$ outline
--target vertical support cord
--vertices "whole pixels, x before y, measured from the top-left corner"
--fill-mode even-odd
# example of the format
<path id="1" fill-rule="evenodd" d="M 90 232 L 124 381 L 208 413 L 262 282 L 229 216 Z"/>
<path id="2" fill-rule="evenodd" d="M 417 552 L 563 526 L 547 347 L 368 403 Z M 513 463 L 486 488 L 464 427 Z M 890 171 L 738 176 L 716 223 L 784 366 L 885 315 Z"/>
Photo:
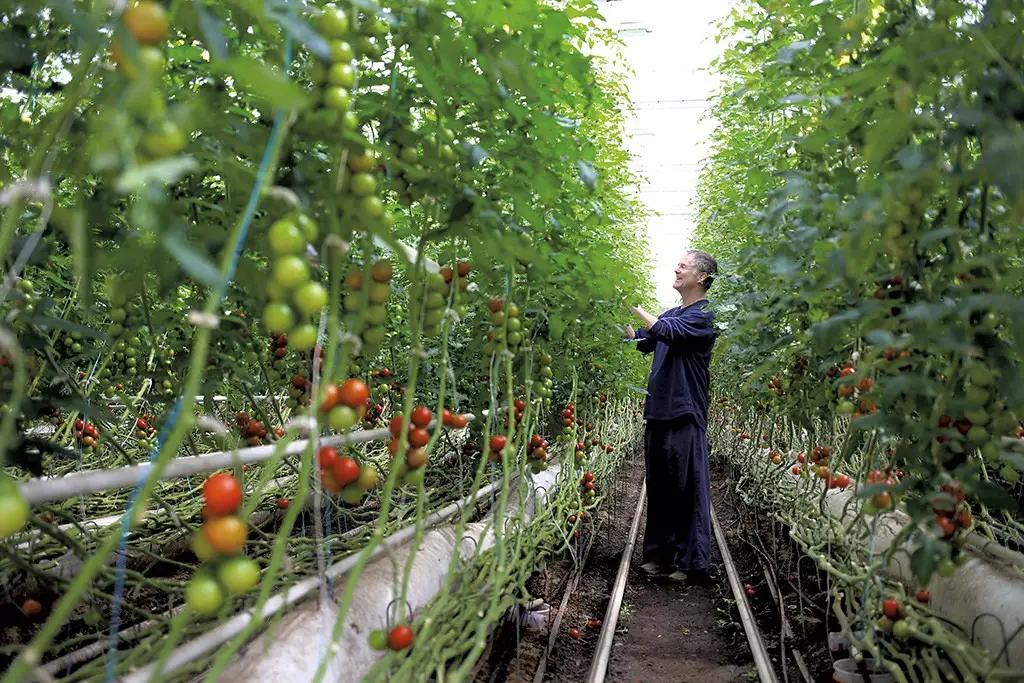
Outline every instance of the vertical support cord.
<path id="1" fill-rule="evenodd" d="M 117 661 L 116 654 L 119 637 L 121 608 L 125 581 L 127 541 L 132 521 L 136 513 L 137 502 L 151 466 L 158 456 L 163 445 L 176 425 L 181 413 L 182 400 L 179 396 L 158 436 L 156 446 L 151 450 L 149 463 L 140 469 L 140 476 L 133 489 L 126 514 L 122 517 L 116 567 L 114 592 L 112 598 L 111 628 L 108 643 L 106 674 L 106 683 L 114 683 Z M 223 277 L 216 285 L 213 294 L 218 304 L 224 297 L 236 271 L 248 232 L 262 191 L 265 178 L 284 120 L 284 110 L 279 110 L 277 114 L 257 172 L 256 181 L 250 194 L 239 233 L 234 245 L 230 261 Z M 285 42 L 285 72 L 290 67 L 292 59 L 292 37 L 288 33 Z"/>

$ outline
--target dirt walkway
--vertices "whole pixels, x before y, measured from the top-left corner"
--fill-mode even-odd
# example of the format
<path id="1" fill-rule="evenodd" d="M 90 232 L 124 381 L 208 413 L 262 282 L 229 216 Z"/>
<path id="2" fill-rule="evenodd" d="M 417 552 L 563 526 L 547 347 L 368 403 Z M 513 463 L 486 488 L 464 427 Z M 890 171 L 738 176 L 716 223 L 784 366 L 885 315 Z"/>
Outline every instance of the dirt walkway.
<path id="1" fill-rule="evenodd" d="M 717 581 L 711 586 L 680 586 L 650 579 L 637 569 L 640 563 L 640 547 L 642 539 L 638 538 L 616 637 L 606 680 L 617 683 L 739 683 L 749 681 L 753 665 L 741 632 L 737 633 L 722 597 L 731 595 L 716 548 L 713 575 Z"/>

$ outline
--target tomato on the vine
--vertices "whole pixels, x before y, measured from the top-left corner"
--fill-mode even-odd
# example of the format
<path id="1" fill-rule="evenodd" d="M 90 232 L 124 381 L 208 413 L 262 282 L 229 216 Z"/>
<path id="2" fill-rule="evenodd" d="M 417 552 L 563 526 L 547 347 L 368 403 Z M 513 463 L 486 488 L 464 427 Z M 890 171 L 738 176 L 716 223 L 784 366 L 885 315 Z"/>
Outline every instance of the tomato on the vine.
<path id="1" fill-rule="evenodd" d="M 205 539 L 216 552 L 223 555 L 232 554 L 238 552 L 243 548 L 247 534 L 246 524 L 236 516 L 227 516 L 207 520 L 202 526 Z"/>
<path id="2" fill-rule="evenodd" d="M 387 642 L 388 646 L 391 650 L 398 651 L 408 648 L 413 644 L 414 636 L 412 629 L 405 625 L 400 625 L 391 629 L 388 635 Z"/>
<path id="3" fill-rule="evenodd" d="M 272 275 L 276 283 L 280 286 L 290 290 L 309 280 L 310 274 L 309 267 L 305 260 L 298 256 L 294 255 L 287 255 L 277 259 L 274 263 L 272 269 Z"/>
<path id="4" fill-rule="evenodd" d="M 367 403 L 370 397 L 370 391 L 366 383 L 359 379 L 355 378 L 350 378 L 343 383 L 339 389 L 339 397 L 340 403 L 354 410 Z"/>
<path id="5" fill-rule="evenodd" d="M 13 483 L 5 483 L 0 490 L 0 539 L 4 539 L 21 530 L 27 522 L 30 512 L 30 508 Z"/>
<path id="6" fill-rule="evenodd" d="M 430 436 L 428 430 L 421 428 L 415 428 L 409 431 L 408 439 L 409 445 L 414 448 L 419 448 L 424 446 L 429 442 Z"/>
<path id="7" fill-rule="evenodd" d="M 203 574 L 199 574 L 192 578 L 186 589 L 186 603 L 191 610 L 203 615 L 213 615 L 223 603 L 223 593 L 219 584 L 213 577 Z"/>
<path id="8" fill-rule="evenodd" d="M 271 227 L 268 234 L 270 245 L 275 254 L 279 256 L 300 254 L 304 251 L 306 244 L 306 239 L 296 221 L 291 218 L 283 218 L 275 222 Z"/>
<path id="9" fill-rule="evenodd" d="M 359 478 L 361 470 L 357 461 L 349 457 L 342 457 L 331 467 L 335 478 L 342 488 L 352 483 L 356 482 Z"/>
<path id="10" fill-rule="evenodd" d="M 140 45 L 154 45 L 167 39 L 169 30 L 169 19 L 166 11 L 162 5 L 151 0 L 143 0 L 125 9 L 122 15 L 122 21 L 125 27 Z"/>
<path id="11" fill-rule="evenodd" d="M 427 427 L 431 422 L 433 418 L 432 412 L 425 406 L 418 406 L 411 412 L 411 421 L 415 426 L 423 428 Z"/>
<path id="12" fill-rule="evenodd" d="M 320 447 L 318 454 L 318 464 L 321 469 L 325 471 L 331 471 L 337 463 L 340 457 L 337 449 L 329 446 Z"/>
<path id="13" fill-rule="evenodd" d="M 227 473 L 218 473 L 208 478 L 203 484 L 203 497 L 207 508 L 212 515 L 219 516 L 232 514 L 241 506 L 243 494 L 241 486 L 235 477 Z"/>
<path id="14" fill-rule="evenodd" d="M 223 562 L 218 570 L 218 578 L 221 585 L 230 593 L 244 593 L 253 588 L 259 581 L 260 572 L 259 567 L 255 560 L 242 556 L 231 558 Z"/>

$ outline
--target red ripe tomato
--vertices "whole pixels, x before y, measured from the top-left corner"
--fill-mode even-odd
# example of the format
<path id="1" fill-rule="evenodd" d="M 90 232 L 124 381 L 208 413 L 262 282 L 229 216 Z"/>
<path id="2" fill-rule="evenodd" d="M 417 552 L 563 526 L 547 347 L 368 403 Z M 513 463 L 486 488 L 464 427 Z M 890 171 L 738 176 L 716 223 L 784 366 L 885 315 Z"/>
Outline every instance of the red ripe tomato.
<path id="1" fill-rule="evenodd" d="M 321 469 L 325 471 L 331 471 L 339 460 L 339 454 L 336 448 L 325 446 L 320 449 L 318 455 L 318 463 Z"/>
<path id="2" fill-rule="evenodd" d="M 389 424 L 389 429 L 392 435 L 396 438 L 400 436 L 402 429 L 403 419 L 403 415 L 394 415 L 391 420 Z"/>
<path id="3" fill-rule="evenodd" d="M 594 477 L 593 473 L 589 472 L 586 472 L 583 477 L 584 482 L 590 482 L 594 481 Z"/>
<path id="4" fill-rule="evenodd" d="M 22 610 L 26 617 L 33 617 L 39 615 L 42 610 L 42 606 L 36 599 L 28 598 L 23 603 Z"/>
<path id="5" fill-rule="evenodd" d="M 339 390 L 339 397 L 340 403 L 349 407 L 355 409 L 366 403 L 370 397 L 370 392 L 368 386 L 361 380 L 355 378 L 351 378 L 343 383 Z"/>
<path id="6" fill-rule="evenodd" d="M 78 431 L 83 431 L 85 426 L 84 420 L 80 419 L 77 419 L 74 423 L 74 429 Z"/>
<path id="7" fill-rule="evenodd" d="M 457 262 L 457 272 L 459 277 L 467 277 L 471 270 L 471 264 L 467 262 Z"/>
<path id="8" fill-rule="evenodd" d="M 98 437 L 98 432 L 93 424 L 86 424 L 83 431 L 84 435 L 96 438 Z"/>
<path id="9" fill-rule="evenodd" d="M 204 523 L 202 528 L 205 539 L 216 552 L 223 555 L 233 554 L 241 551 L 244 545 L 247 533 L 245 522 L 234 516 L 226 516 L 208 520 Z"/>
<path id="10" fill-rule="evenodd" d="M 232 514 L 239 508 L 242 502 L 242 489 L 238 481 L 231 475 L 227 473 L 218 473 L 208 478 L 203 486 L 203 497 L 209 514 L 216 517 Z"/>
<path id="11" fill-rule="evenodd" d="M 891 620 L 894 621 L 901 619 L 900 606 L 899 602 L 894 599 L 887 599 L 883 601 L 882 610 L 884 615 Z"/>
<path id="12" fill-rule="evenodd" d="M 285 498 L 279 498 L 276 502 L 277 507 L 280 509 L 286 509 L 289 507 L 290 503 L 289 499 Z"/>
<path id="13" fill-rule="evenodd" d="M 542 446 L 543 442 L 543 438 L 539 435 L 533 435 L 530 440 L 529 445 L 533 448 L 538 448 Z"/>
<path id="14" fill-rule="evenodd" d="M 507 437 L 504 435 L 495 435 L 490 438 L 489 446 L 492 452 L 500 452 L 506 445 L 507 441 Z"/>
<path id="15" fill-rule="evenodd" d="M 341 403 L 341 392 L 339 387 L 334 384 L 328 384 L 325 389 L 324 398 L 320 406 L 320 412 L 328 412 Z"/>
<path id="16" fill-rule="evenodd" d="M 347 457 L 340 457 L 332 468 L 332 472 L 338 483 L 342 488 L 354 482 L 359 479 L 360 469 L 358 464 L 353 458 Z"/>
<path id="17" fill-rule="evenodd" d="M 568 634 L 571 638 L 576 639 L 580 639 L 580 633 L 578 629 L 576 628 L 573 628 L 569 629 Z"/>
<path id="18" fill-rule="evenodd" d="M 455 429 L 465 429 L 468 425 L 468 416 L 461 414 L 459 414 L 452 417 L 452 427 Z"/>
<path id="19" fill-rule="evenodd" d="M 930 592 L 926 590 L 921 590 L 917 592 L 915 597 L 917 601 L 921 603 L 926 604 L 930 601 Z"/>
<path id="20" fill-rule="evenodd" d="M 448 409 L 444 409 L 442 413 L 442 423 L 447 426 L 452 426 L 454 417 Z"/>
<path id="21" fill-rule="evenodd" d="M 514 407 L 517 413 L 525 410 L 525 402 L 521 399 L 516 399 L 514 402 Z"/>
<path id="22" fill-rule="evenodd" d="M 399 651 L 408 648 L 413 644 L 414 636 L 412 629 L 406 625 L 400 625 L 391 629 L 387 637 L 388 648 L 394 651 Z"/>
<path id="23" fill-rule="evenodd" d="M 414 408 L 411 415 L 411 420 L 414 425 L 418 427 L 425 427 L 430 424 L 433 416 L 430 410 L 424 406 L 419 406 Z"/>
<path id="24" fill-rule="evenodd" d="M 424 446 L 429 442 L 430 436 L 426 429 L 416 428 L 409 432 L 408 439 L 409 445 L 416 449 Z"/>
<path id="25" fill-rule="evenodd" d="M 393 438 L 388 441 L 387 446 L 389 452 L 393 457 L 399 452 L 400 442 L 398 438 Z"/>
<path id="26" fill-rule="evenodd" d="M 331 494 L 336 494 L 341 491 L 342 487 L 335 476 L 332 470 L 325 470 L 321 472 L 321 484 L 324 490 Z"/>
<path id="27" fill-rule="evenodd" d="M 247 426 L 247 430 L 250 435 L 257 435 L 262 427 L 261 423 L 256 420 L 251 420 Z"/>
<path id="28" fill-rule="evenodd" d="M 595 490 L 594 489 L 594 484 L 592 481 L 588 481 L 584 483 L 584 488 L 589 491 Z"/>

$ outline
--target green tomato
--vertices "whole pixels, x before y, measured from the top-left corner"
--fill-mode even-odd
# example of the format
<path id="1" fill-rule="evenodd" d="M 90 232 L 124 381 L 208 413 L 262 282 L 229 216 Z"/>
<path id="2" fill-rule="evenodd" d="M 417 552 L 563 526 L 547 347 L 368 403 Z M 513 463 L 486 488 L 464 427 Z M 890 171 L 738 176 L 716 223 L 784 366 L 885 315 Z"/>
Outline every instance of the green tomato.
<path id="1" fill-rule="evenodd" d="M 21 530 L 27 522 L 30 510 L 28 505 L 15 485 L 7 481 L 0 492 L 0 539 L 4 539 Z"/>
<path id="2" fill-rule="evenodd" d="M 305 260 L 298 256 L 291 255 L 280 258 L 274 262 L 272 270 L 274 282 L 287 289 L 292 289 L 309 280 L 310 274 L 309 268 Z"/>
<path id="3" fill-rule="evenodd" d="M 144 150 L 150 155 L 158 158 L 172 156 L 180 152 L 184 147 L 186 142 L 185 135 L 175 123 L 169 120 L 163 120 L 156 129 L 143 137 L 142 144 Z"/>
<path id="4" fill-rule="evenodd" d="M 274 302 L 267 305 L 264 311 L 263 318 L 264 324 L 269 332 L 277 334 L 283 333 L 287 334 L 294 327 L 295 321 L 294 313 L 288 304 L 280 302 Z"/>
<path id="5" fill-rule="evenodd" d="M 507 327 L 509 331 L 517 331 L 521 329 L 522 325 L 521 321 L 517 318 L 510 318 L 508 321 Z"/>
<path id="6" fill-rule="evenodd" d="M 953 557 L 953 561 L 958 567 L 963 565 L 967 563 L 970 558 L 968 553 L 966 551 L 960 550 Z"/>
<path id="7" fill-rule="evenodd" d="M 412 146 L 405 146 L 399 151 L 398 157 L 401 161 L 407 164 L 414 164 L 419 161 L 420 157 L 418 150 Z"/>
<path id="8" fill-rule="evenodd" d="M 186 602 L 189 608 L 195 612 L 204 615 L 212 615 L 218 611 L 223 602 L 223 593 L 217 582 L 213 577 L 203 574 L 198 574 L 190 581 L 186 590 Z"/>
<path id="9" fill-rule="evenodd" d="M 127 313 L 124 308 L 115 308 L 110 311 L 109 316 L 114 323 L 123 323 L 127 317 Z"/>
<path id="10" fill-rule="evenodd" d="M 306 240 L 301 230 L 295 221 L 290 218 L 284 218 L 275 222 L 270 228 L 268 236 L 271 247 L 277 256 L 300 254 L 305 250 Z"/>
<path id="11" fill-rule="evenodd" d="M 24 294 L 31 294 L 34 290 L 34 284 L 31 280 L 24 278 L 20 278 L 17 283 L 17 289 Z"/>
<path id="12" fill-rule="evenodd" d="M 340 126 L 344 131 L 355 131 L 359 129 L 361 124 L 357 114 L 351 111 L 346 111 L 341 119 Z"/>
<path id="13" fill-rule="evenodd" d="M 370 346 L 378 346 L 383 342 L 386 332 L 385 328 L 381 326 L 375 326 L 367 329 L 362 336 L 364 343 Z"/>
<path id="14" fill-rule="evenodd" d="M 357 52 L 362 55 L 373 58 L 380 56 L 383 53 L 381 47 L 368 37 L 362 36 L 357 39 L 354 46 Z"/>
<path id="15" fill-rule="evenodd" d="M 895 637 L 901 640 L 904 640 L 908 638 L 911 630 L 910 625 L 906 619 L 902 619 L 895 622 L 892 627 L 892 632 Z"/>
<path id="16" fill-rule="evenodd" d="M 838 404 L 836 411 L 839 415 L 851 415 L 856 410 L 854 405 L 851 401 L 845 400 L 841 400 Z"/>
<path id="17" fill-rule="evenodd" d="M 342 404 L 331 409 L 329 416 L 329 423 L 333 429 L 340 432 L 349 429 L 358 422 L 358 415 L 355 410 Z"/>
<path id="18" fill-rule="evenodd" d="M 351 94 L 346 88 L 339 86 L 328 86 L 323 92 L 324 104 L 328 109 L 341 112 L 347 112 L 351 106 Z"/>
<path id="19" fill-rule="evenodd" d="M 387 649 L 387 645 L 388 635 L 386 631 L 382 629 L 375 629 L 369 633 L 369 644 L 372 650 L 382 651 Z"/>
<path id="20" fill-rule="evenodd" d="M 387 308 L 383 305 L 375 304 L 368 307 L 365 315 L 365 319 L 368 324 L 372 326 L 383 326 L 387 319 Z"/>
<path id="21" fill-rule="evenodd" d="M 943 577 L 949 577 L 956 573 L 958 567 L 956 563 L 949 559 L 945 558 L 938 563 L 937 570 L 938 574 Z"/>
<path id="22" fill-rule="evenodd" d="M 124 334 L 124 329 L 123 325 L 117 324 L 112 324 L 108 329 L 108 334 L 112 337 L 117 338 Z"/>
<path id="23" fill-rule="evenodd" d="M 444 309 L 432 309 L 426 311 L 424 315 L 424 325 L 428 327 L 435 328 L 441 323 L 444 317 Z"/>
<path id="24" fill-rule="evenodd" d="M 364 494 L 364 491 L 355 484 L 350 484 L 342 489 L 341 493 L 341 497 L 344 502 L 350 505 L 356 505 L 361 501 Z"/>
<path id="25" fill-rule="evenodd" d="M 342 9 L 335 7 L 325 7 L 323 13 L 318 17 L 317 26 L 321 34 L 328 38 L 342 38 L 346 36 L 350 29 L 350 24 L 348 16 Z"/>
<path id="26" fill-rule="evenodd" d="M 426 298 L 425 305 L 428 310 L 444 308 L 446 301 L 444 295 L 438 292 L 431 292 Z"/>
<path id="27" fill-rule="evenodd" d="M 513 346 L 519 345 L 522 341 L 522 337 L 521 333 L 517 332 L 510 332 L 508 335 L 508 343 Z"/>
<path id="28" fill-rule="evenodd" d="M 384 206 L 382 201 L 378 196 L 369 195 L 362 197 L 360 204 L 360 210 L 365 216 L 371 219 L 379 219 L 384 213 Z"/>
<path id="29" fill-rule="evenodd" d="M 372 304 L 383 304 L 387 302 L 390 290 L 389 284 L 385 282 L 375 282 L 370 285 L 369 292 L 369 299 Z"/>
<path id="30" fill-rule="evenodd" d="M 353 195 L 363 197 L 371 195 L 377 191 L 377 183 L 376 179 L 371 173 L 359 172 L 352 175 L 350 181 L 350 190 Z"/>
<path id="31" fill-rule="evenodd" d="M 1016 484 L 1019 479 L 1019 473 L 1017 469 L 1009 464 L 1005 464 L 1000 470 L 1000 476 L 1010 484 Z"/>
<path id="32" fill-rule="evenodd" d="M 971 443 L 978 444 L 987 442 L 989 438 L 989 434 L 987 429 L 980 425 L 974 425 L 969 430 L 966 436 Z"/>
<path id="33" fill-rule="evenodd" d="M 213 560 L 217 557 L 217 553 L 209 544 L 201 530 L 198 530 L 192 534 L 191 542 L 191 546 L 194 553 L 201 562 L 209 562 Z M 148 447 L 148 443 L 139 442 L 144 449 Z"/>
<path id="34" fill-rule="evenodd" d="M 230 594 L 237 594 L 247 592 L 258 584 L 260 576 L 260 570 L 256 560 L 243 556 L 231 558 L 222 563 L 218 571 L 218 578 L 221 585 Z"/>
<path id="35" fill-rule="evenodd" d="M 309 281 L 297 287 L 293 299 L 297 308 L 303 313 L 307 315 L 313 315 L 320 312 L 326 305 L 328 300 L 328 292 L 320 283 Z"/>
<path id="36" fill-rule="evenodd" d="M 328 82 L 334 86 L 340 86 L 347 89 L 351 89 L 355 83 L 356 77 L 356 71 L 350 63 L 339 62 L 332 65 L 329 70 L 328 75 Z"/>
<path id="37" fill-rule="evenodd" d="M 300 350 L 307 350 L 311 349 L 315 346 L 318 335 L 318 331 L 316 326 L 310 323 L 303 323 L 293 328 L 289 334 L 289 344 Z"/>
<path id="38" fill-rule="evenodd" d="M 423 482 L 425 475 L 425 467 L 419 467 L 419 468 L 407 470 L 404 476 L 404 483 L 411 486 L 419 487 Z"/>
<path id="39" fill-rule="evenodd" d="M 336 65 L 340 63 L 349 63 L 355 58 L 355 51 L 350 43 L 341 39 L 330 41 L 331 62 Z"/>
<path id="40" fill-rule="evenodd" d="M 362 306 L 362 296 L 360 292 L 349 292 L 344 296 L 343 305 L 346 311 L 353 312 L 360 310 Z"/>
<path id="41" fill-rule="evenodd" d="M 306 241 L 312 243 L 316 241 L 318 234 L 318 225 L 310 216 L 301 213 L 296 216 L 296 222 Z"/>

